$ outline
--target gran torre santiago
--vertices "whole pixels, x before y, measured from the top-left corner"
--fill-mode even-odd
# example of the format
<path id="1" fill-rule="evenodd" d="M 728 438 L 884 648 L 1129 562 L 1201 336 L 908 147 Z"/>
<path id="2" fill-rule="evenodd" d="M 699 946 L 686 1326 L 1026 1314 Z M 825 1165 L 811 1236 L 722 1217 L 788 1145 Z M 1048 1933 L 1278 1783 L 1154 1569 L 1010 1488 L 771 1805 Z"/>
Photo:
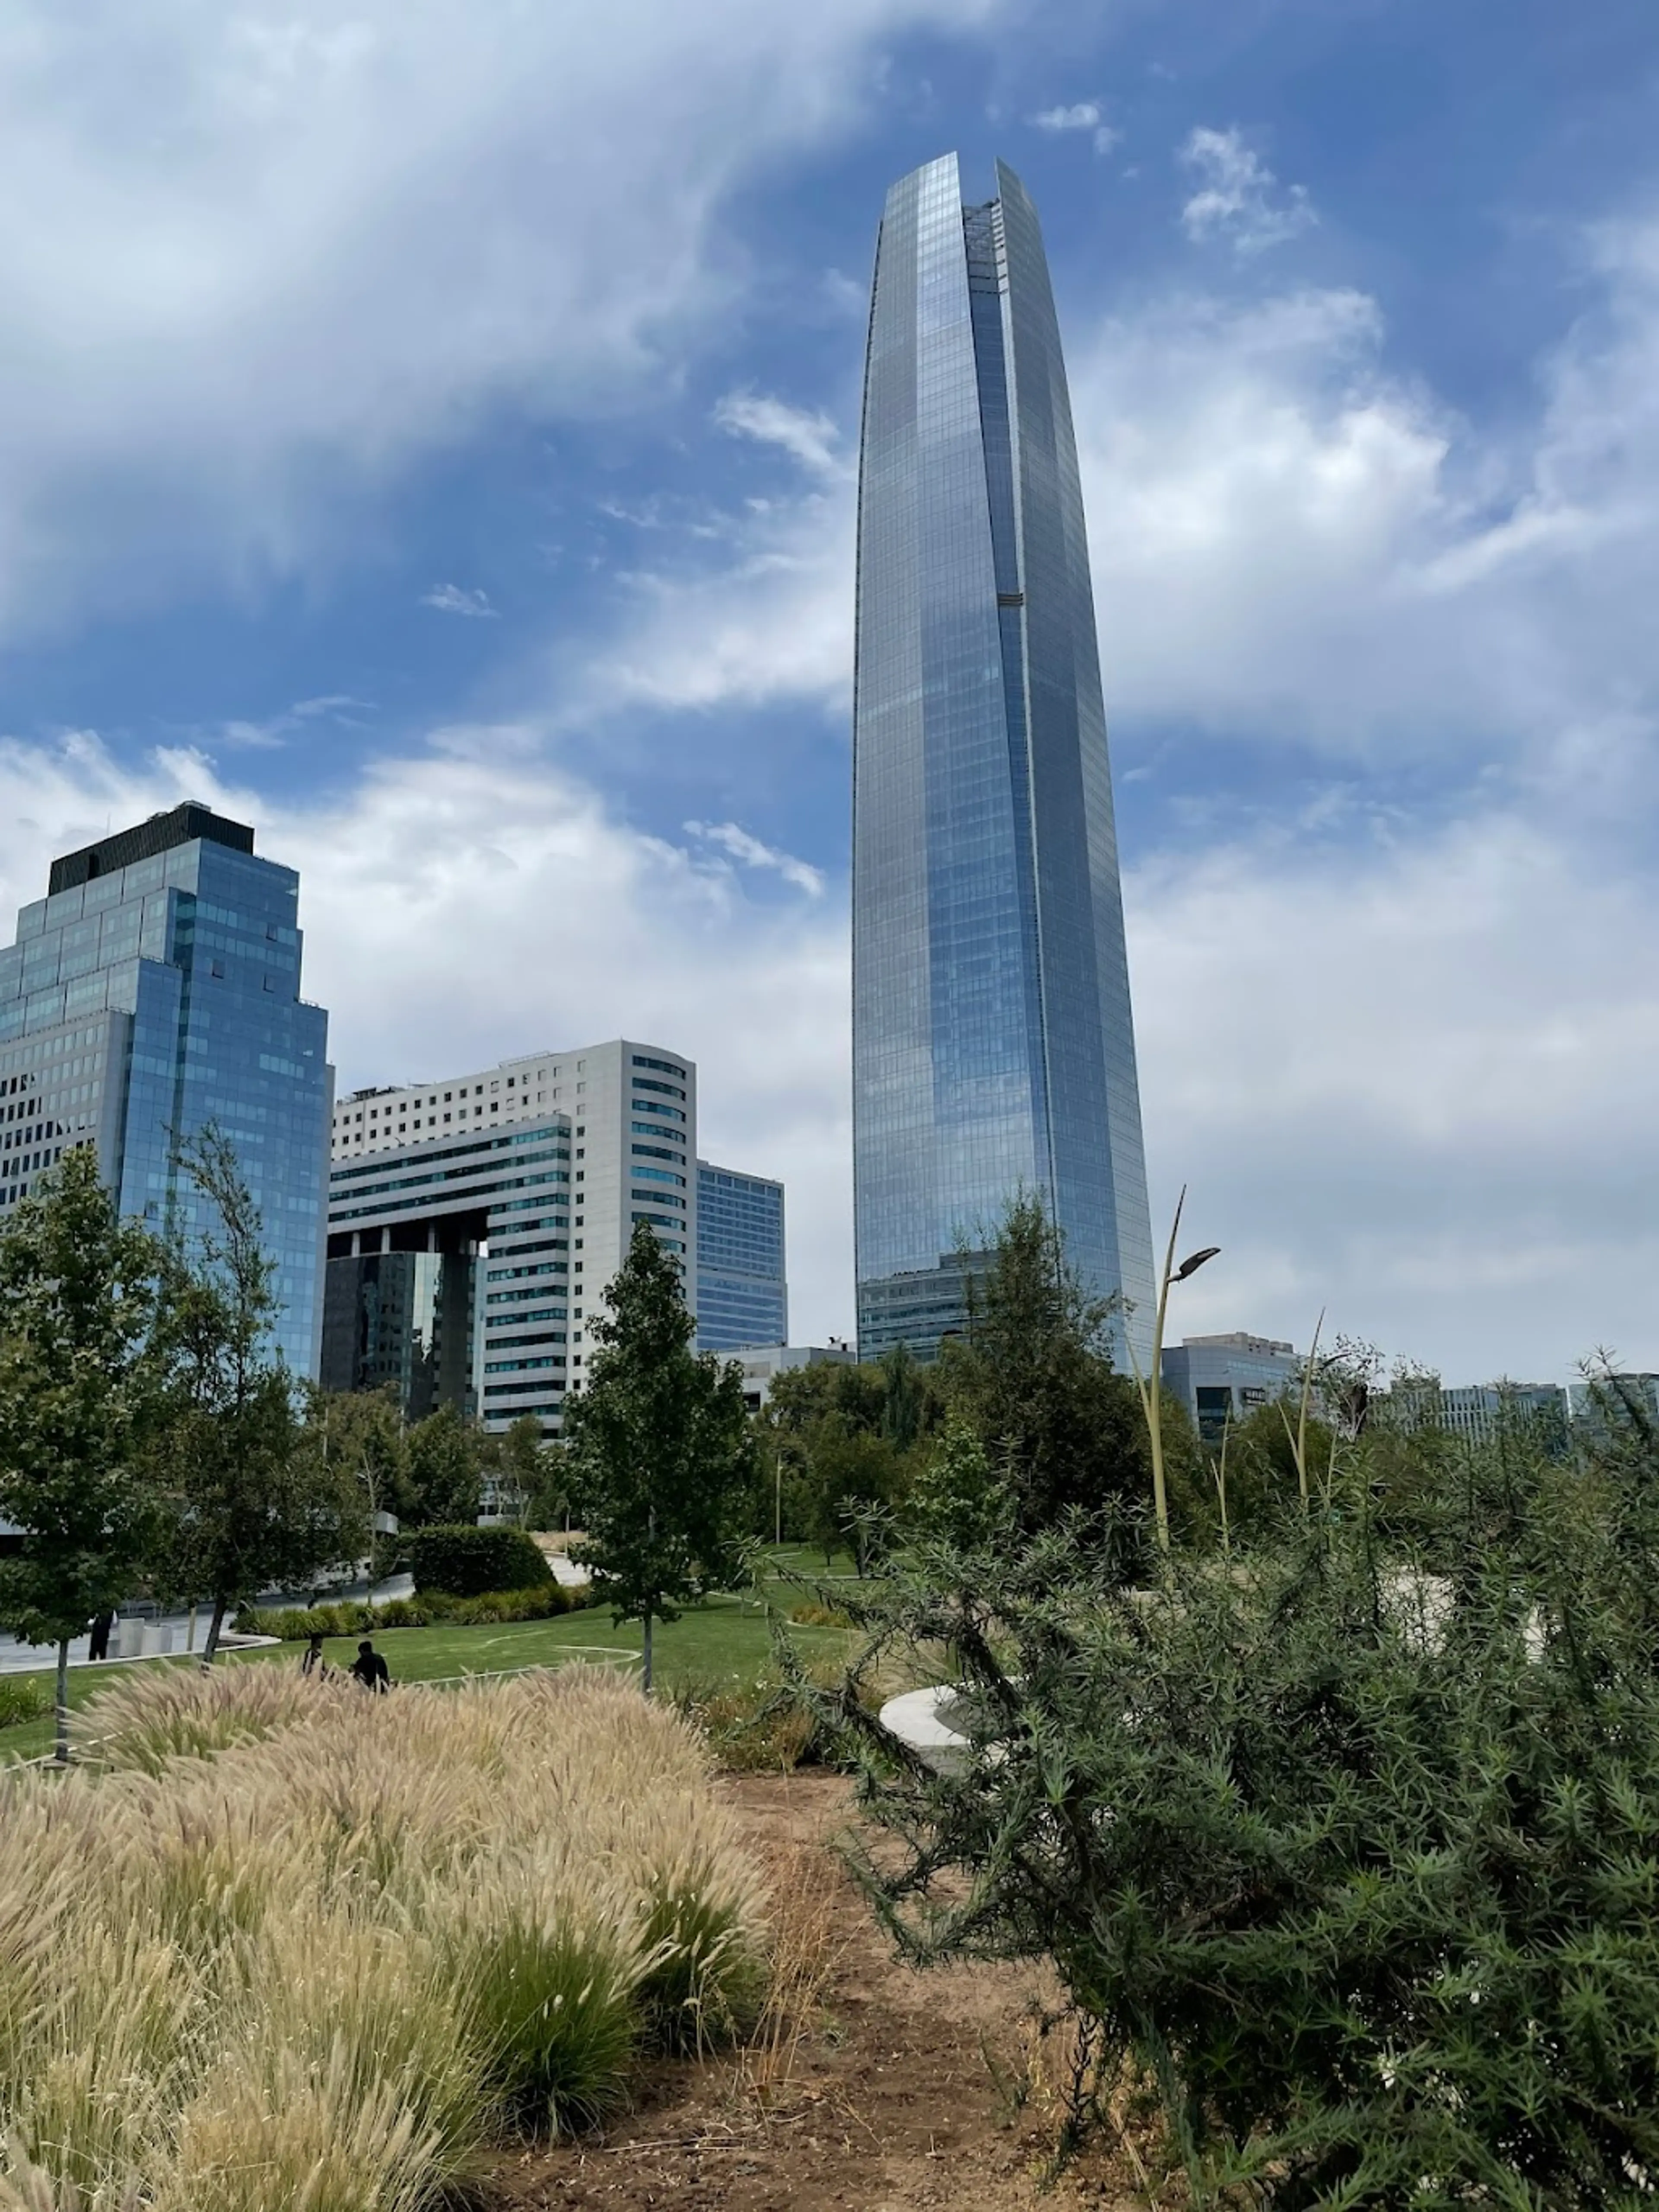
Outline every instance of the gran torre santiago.
<path id="1" fill-rule="evenodd" d="M 1122 1293 L 1128 1316 L 1116 1326 L 1146 1358 L 1155 1285 L 1101 673 L 1075 441 L 1055 309 L 1036 213 L 1018 177 L 999 161 L 994 199 L 965 204 L 955 155 L 931 161 L 890 188 L 878 236 L 864 392 L 859 502 L 853 864 L 854 1163 L 859 1352 L 870 1359 L 902 1340 L 923 1358 L 965 1322 L 965 1277 L 1016 1191 L 1041 1192 L 1084 1280 L 1097 1294 Z"/>

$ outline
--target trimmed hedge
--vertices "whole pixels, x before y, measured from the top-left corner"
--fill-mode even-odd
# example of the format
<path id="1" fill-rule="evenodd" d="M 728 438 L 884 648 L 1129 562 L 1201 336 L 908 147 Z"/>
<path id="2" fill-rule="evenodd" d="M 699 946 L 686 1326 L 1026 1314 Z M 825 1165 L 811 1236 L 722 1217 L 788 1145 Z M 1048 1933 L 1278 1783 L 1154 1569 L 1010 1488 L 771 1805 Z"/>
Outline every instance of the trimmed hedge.
<path id="1" fill-rule="evenodd" d="M 463 1525 L 423 1527 L 414 1533 L 410 1545 L 410 1565 L 416 1591 L 422 1595 L 436 1590 L 457 1597 L 476 1597 L 492 1593 L 527 1589 L 554 1582 L 551 1570 L 540 1549 L 526 1532 L 514 1527 Z"/>
<path id="2" fill-rule="evenodd" d="M 467 1626 L 555 1618 L 568 1611 L 583 1609 L 594 1601 L 591 1587 L 568 1587 L 551 1581 L 531 1589 L 487 1593 L 460 1599 L 436 1592 L 416 1600 L 395 1600 L 374 1607 L 361 1601 L 287 1608 L 243 1608 L 234 1623 L 238 1633 L 269 1635 L 285 1640 L 303 1640 L 316 1633 L 329 1637 L 360 1636 L 389 1629 L 423 1627 L 438 1623 Z"/>

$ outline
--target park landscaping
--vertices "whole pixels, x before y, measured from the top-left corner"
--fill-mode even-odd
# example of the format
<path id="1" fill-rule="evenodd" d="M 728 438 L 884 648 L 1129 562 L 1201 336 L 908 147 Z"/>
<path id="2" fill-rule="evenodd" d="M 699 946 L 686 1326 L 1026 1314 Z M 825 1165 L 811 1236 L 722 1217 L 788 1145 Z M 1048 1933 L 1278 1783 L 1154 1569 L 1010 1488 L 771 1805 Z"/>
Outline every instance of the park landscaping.
<path id="1" fill-rule="evenodd" d="M 555 2136 L 616 2110 L 642 2051 L 718 2045 L 761 2017 L 769 1982 L 767 1901 L 753 1861 L 738 1844 L 695 1730 L 606 1670 L 582 1667 L 383 1698 L 269 1667 L 226 1666 L 211 1674 L 159 1668 L 104 1689 L 87 1716 L 104 1749 L 100 1768 L 15 1777 L 0 1829 L 0 1939 L 8 2002 L 0 2018 L 0 2099 L 10 2173 L 0 2205 L 143 2204 L 155 2211 L 414 2212 L 463 2175 L 489 2141 Z"/>

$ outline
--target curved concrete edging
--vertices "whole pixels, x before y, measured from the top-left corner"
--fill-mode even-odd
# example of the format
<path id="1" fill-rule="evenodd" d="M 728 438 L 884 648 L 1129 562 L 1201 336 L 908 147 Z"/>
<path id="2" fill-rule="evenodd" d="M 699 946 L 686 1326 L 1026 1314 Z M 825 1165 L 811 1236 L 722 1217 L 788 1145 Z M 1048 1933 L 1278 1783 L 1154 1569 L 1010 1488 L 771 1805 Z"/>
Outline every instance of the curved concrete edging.
<path id="1" fill-rule="evenodd" d="M 961 1694 L 955 1685 L 942 1685 L 909 1692 L 888 1700 L 878 1711 L 879 1723 L 938 1772 L 954 1775 L 966 1771 L 973 1755 L 969 1740 L 950 1723 Z"/>

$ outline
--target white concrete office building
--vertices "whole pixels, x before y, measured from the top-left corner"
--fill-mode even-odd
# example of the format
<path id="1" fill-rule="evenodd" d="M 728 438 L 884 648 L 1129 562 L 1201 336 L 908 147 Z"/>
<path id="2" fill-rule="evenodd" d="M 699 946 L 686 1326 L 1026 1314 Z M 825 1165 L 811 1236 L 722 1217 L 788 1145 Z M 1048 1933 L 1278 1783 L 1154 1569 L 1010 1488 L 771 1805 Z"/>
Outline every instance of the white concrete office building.
<path id="1" fill-rule="evenodd" d="M 465 1075 L 396 1088 L 362 1090 L 340 1101 L 334 1114 L 324 1382 L 335 1389 L 397 1385 L 411 1415 L 447 1401 L 499 1431 L 529 1412 L 555 1435 L 566 1391 L 580 1386 L 594 1319 L 640 1221 L 649 1223 L 691 1291 L 696 1240 L 696 1066 L 686 1056 L 659 1045 L 623 1040 L 529 1055 Z"/>

